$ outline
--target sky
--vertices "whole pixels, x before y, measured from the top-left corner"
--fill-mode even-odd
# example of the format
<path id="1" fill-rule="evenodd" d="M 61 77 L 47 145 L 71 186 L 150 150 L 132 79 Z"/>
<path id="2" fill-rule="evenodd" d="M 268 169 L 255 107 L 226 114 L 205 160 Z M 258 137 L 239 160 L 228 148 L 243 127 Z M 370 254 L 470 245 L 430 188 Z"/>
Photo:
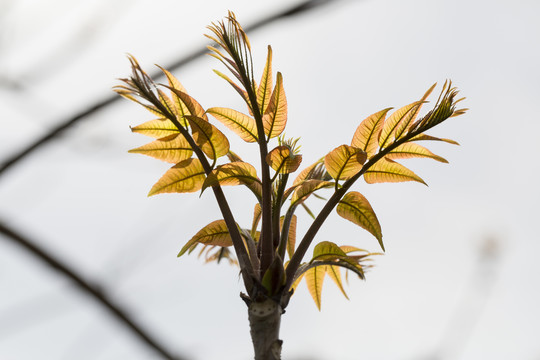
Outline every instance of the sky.
<path id="1" fill-rule="evenodd" d="M 304 168 L 341 144 L 348 144 L 358 124 L 367 116 L 389 106 L 397 108 L 419 99 L 432 84 L 450 79 L 466 98 L 467 114 L 447 121 L 429 134 L 457 140 L 461 145 L 429 144 L 429 149 L 450 161 L 447 165 L 425 159 L 403 162 L 428 183 L 370 184 L 360 182 L 353 188 L 368 197 L 381 223 L 387 254 L 378 257 L 365 282 L 351 278 L 346 288 L 350 301 L 328 280 L 323 291 L 322 311 L 318 311 L 302 283 L 282 319 L 283 358 L 294 360 L 417 360 L 540 359 L 540 289 L 537 256 L 540 246 L 536 225 L 540 195 L 537 185 L 540 122 L 537 114 L 540 53 L 539 1 L 338 0 L 300 16 L 280 20 L 250 33 L 255 68 L 262 72 L 268 43 L 273 46 L 274 68 L 282 72 L 289 110 L 287 136 L 300 137 Z M 99 111 L 0 176 L 0 219 L 25 234 L 98 285 L 173 351 L 193 360 L 252 358 L 245 304 L 237 297 L 242 288 L 237 268 L 224 264 L 205 264 L 195 256 L 176 258 L 178 251 L 202 226 L 221 217 L 210 193 L 145 196 L 169 165 L 126 151 L 144 144 L 146 139 L 129 131 L 129 127 L 151 119 L 151 115 L 126 100 Z M 111 87 L 130 72 L 126 54 L 134 54 L 145 69 L 169 64 L 206 45 L 206 25 L 224 17 L 230 8 L 244 25 L 291 6 L 293 1 L 134 1 L 0 0 L 0 163 L 67 117 L 112 94 Z M 96 303 L 81 294 L 73 284 L 0 235 L 0 359 L 150 359 L 158 358 Z M 224 106 L 246 111 L 238 95 L 211 70 L 224 68 L 207 55 L 173 72 L 203 107 Z M 333 213 L 316 238 L 378 251 L 377 242 L 371 235 Z M 250 225 L 254 200 L 242 188 L 226 188 L 226 194 L 240 223 Z M 245 159 L 257 163 L 256 150 L 231 134 L 232 148 Z M 310 217 L 300 214 L 298 234 L 307 229 Z"/>

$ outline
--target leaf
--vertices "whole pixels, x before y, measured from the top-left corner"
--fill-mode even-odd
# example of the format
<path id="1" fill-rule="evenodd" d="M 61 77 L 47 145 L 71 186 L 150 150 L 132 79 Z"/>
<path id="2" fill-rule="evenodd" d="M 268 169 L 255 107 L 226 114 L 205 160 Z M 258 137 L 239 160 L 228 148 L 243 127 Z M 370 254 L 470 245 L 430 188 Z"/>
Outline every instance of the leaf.
<path id="1" fill-rule="evenodd" d="M 295 251 L 296 235 L 297 219 L 296 215 L 292 215 L 291 220 L 289 227 L 289 229 L 286 248 L 289 256 L 289 258 L 291 258 Z M 282 229 L 283 223 L 285 217 L 283 215 L 280 219 L 280 230 Z"/>
<path id="2" fill-rule="evenodd" d="M 262 191 L 260 186 L 261 184 L 257 176 L 255 168 L 251 164 L 243 162 L 232 162 L 217 167 L 208 175 L 202 187 L 202 191 L 211 186 L 217 185 L 218 184 L 223 186 L 228 185 L 232 186 L 239 185 L 245 185 L 254 192 L 259 200 L 262 196 Z"/>
<path id="3" fill-rule="evenodd" d="M 180 133 L 170 135 L 129 151 L 129 153 L 140 153 L 166 162 L 175 163 L 185 160 L 191 157 L 193 152 L 190 145 Z"/>
<path id="4" fill-rule="evenodd" d="M 232 245 L 232 240 L 228 229 L 224 220 L 216 220 L 207 225 L 195 234 L 182 249 L 178 255 L 179 258 L 196 243 L 201 243 L 207 245 L 211 245 L 218 246 L 227 247 Z"/>
<path id="5" fill-rule="evenodd" d="M 225 135 L 213 125 L 201 118 L 192 116 L 187 116 L 186 118 L 189 122 L 195 143 L 200 146 L 203 152 L 211 159 L 216 159 L 227 154 L 229 151 L 229 142 Z"/>
<path id="6" fill-rule="evenodd" d="M 407 116 L 400 122 L 396 128 L 395 134 L 395 138 L 398 139 L 402 137 L 412 126 L 418 115 L 423 105 L 437 84 L 435 83 L 426 91 L 422 98 L 418 101 L 419 105 L 407 114 Z"/>
<path id="7" fill-rule="evenodd" d="M 342 217 L 362 227 L 376 237 L 383 251 L 385 250 L 383 244 L 381 227 L 376 215 L 367 199 L 363 195 L 358 192 L 349 192 L 342 198 L 337 207 L 337 213 Z"/>
<path id="8" fill-rule="evenodd" d="M 398 146 L 387 155 L 386 156 L 387 159 L 396 160 L 394 159 L 416 158 L 420 157 L 427 158 L 431 158 L 439 162 L 448 163 L 448 161 L 440 156 L 436 155 L 426 148 L 412 142 L 408 142 Z"/>
<path id="9" fill-rule="evenodd" d="M 341 279 L 341 272 L 338 266 L 328 265 L 327 264 L 326 272 L 338 287 L 344 296 L 349 300 L 349 298 L 346 293 Z"/>
<path id="10" fill-rule="evenodd" d="M 178 128 L 168 119 L 155 119 L 146 122 L 137 126 L 131 128 L 131 131 L 137 133 L 158 139 L 174 134 L 178 134 L 179 132 Z"/>
<path id="11" fill-rule="evenodd" d="M 262 114 L 264 114 L 269 103 L 271 97 L 272 89 L 272 49 L 269 44 L 268 51 L 267 60 L 263 72 L 260 84 L 258 88 L 257 95 L 257 102 L 260 110 Z"/>
<path id="12" fill-rule="evenodd" d="M 177 120 L 180 122 L 182 126 L 187 127 L 188 124 L 184 118 L 184 116 L 191 114 L 188 108 L 179 97 L 178 95 L 171 90 L 171 96 L 173 100 L 172 105 L 173 114 L 177 115 Z M 158 67 L 166 76 L 170 87 L 186 94 L 187 92 L 183 85 L 179 82 L 177 78 L 173 76 L 170 72 L 158 65 Z"/>
<path id="13" fill-rule="evenodd" d="M 282 174 L 286 174 L 291 173 L 297 170 L 301 163 L 302 159 L 302 155 L 296 155 L 292 154 L 291 150 L 286 146 L 278 146 L 267 154 L 266 161 L 271 168 L 277 172 Z"/>
<path id="14" fill-rule="evenodd" d="M 205 173 L 201 163 L 198 159 L 191 158 L 182 161 L 169 169 L 158 181 L 152 188 L 147 196 L 163 193 L 184 193 L 195 192 L 201 189 L 205 179 Z"/>
<path id="15" fill-rule="evenodd" d="M 313 251 L 313 257 L 310 262 L 311 263 L 317 260 L 322 260 L 320 261 L 329 260 L 333 260 L 341 258 L 346 258 L 347 256 L 345 252 L 339 247 L 335 243 L 327 241 L 319 242 L 315 247 Z"/>
<path id="16" fill-rule="evenodd" d="M 387 114 L 392 108 L 387 108 L 371 115 L 362 121 L 356 130 L 351 142 L 351 146 L 359 148 L 367 153 L 368 159 L 376 153 L 379 146 L 378 138 Z"/>
<path id="17" fill-rule="evenodd" d="M 248 93 L 238 85 L 232 81 L 229 77 L 217 70 L 213 70 L 216 74 L 225 80 L 236 90 L 249 106 L 250 106 Z"/>
<path id="18" fill-rule="evenodd" d="M 385 122 L 381 130 L 379 141 L 379 145 L 381 149 L 391 144 L 392 140 L 393 141 L 396 129 L 400 123 L 407 115 L 422 103 L 414 102 L 399 109 L 392 113 L 389 117 Z"/>
<path id="19" fill-rule="evenodd" d="M 436 141 L 440 141 L 448 143 L 455 145 L 459 145 L 459 143 L 455 141 L 450 139 L 440 138 L 432 136 L 425 134 L 420 134 L 411 139 L 411 141 L 420 141 L 429 140 Z"/>
<path id="20" fill-rule="evenodd" d="M 291 206 L 294 206 L 302 202 L 308 198 L 311 194 L 320 189 L 335 186 L 332 182 L 320 180 L 306 180 L 298 186 L 292 196 L 291 201 Z"/>
<path id="21" fill-rule="evenodd" d="M 186 93 L 180 90 L 174 88 L 170 86 L 164 86 L 170 89 L 172 93 L 175 100 L 181 102 L 189 112 L 189 114 L 181 114 L 185 116 L 189 115 L 193 116 L 198 117 L 208 122 L 208 118 L 203 107 L 193 98 Z"/>
<path id="22" fill-rule="evenodd" d="M 391 160 L 389 160 L 382 158 L 373 165 L 365 172 L 364 177 L 365 181 L 370 184 L 385 182 L 397 182 L 416 181 L 421 183 L 427 185 L 419 176 L 404 166 Z"/>
<path id="23" fill-rule="evenodd" d="M 276 84 L 272 93 L 268 107 L 263 116 L 263 122 L 265 133 L 269 139 L 279 136 L 282 133 L 286 126 L 287 120 L 287 102 L 283 84 L 282 74 L 278 72 Z"/>
<path id="24" fill-rule="evenodd" d="M 353 176 L 361 170 L 363 165 L 366 160 L 367 156 L 363 150 L 346 145 L 341 145 L 333 150 L 325 156 L 325 166 L 329 174 L 337 181 L 342 180 L 346 180 Z"/>
<path id="25" fill-rule="evenodd" d="M 253 218 L 251 232 L 251 236 L 254 238 L 257 231 L 257 228 L 262 216 L 262 209 L 260 203 L 257 202 L 255 205 Z"/>
<path id="26" fill-rule="evenodd" d="M 242 138 L 245 142 L 257 142 L 258 140 L 255 120 L 249 116 L 232 109 L 216 107 L 207 110 L 207 112 L 213 115 L 218 120 Z"/>
<path id="27" fill-rule="evenodd" d="M 318 161 L 301 171 L 295 179 L 293 183 L 293 186 L 297 185 L 306 180 L 312 179 L 316 179 L 320 180 L 322 177 L 322 173 L 326 172 L 325 171 L 324 164 L 324 158 L 318 159 Z"/>
<path id="28" fill-rule="evenodd" d="M 322 288 L 326 271 L 326 266 L 316 266 L 311 268 L 304 273 L 304 277 L 309 291 L 313 299 L 319 310 L 321 309 L 321 302 Z"/>

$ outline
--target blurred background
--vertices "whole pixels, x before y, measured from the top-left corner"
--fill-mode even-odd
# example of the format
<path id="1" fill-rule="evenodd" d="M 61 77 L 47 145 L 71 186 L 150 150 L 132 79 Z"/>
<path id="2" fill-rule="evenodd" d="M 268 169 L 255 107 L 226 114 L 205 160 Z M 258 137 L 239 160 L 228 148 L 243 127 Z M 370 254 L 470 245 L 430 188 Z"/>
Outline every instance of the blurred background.
<path id="1" fill-rule="evenodd" d="M 350 280 L 348 302 L 330 280 L 325 285 L 320 313 L 302 283 L 282 320 L 283 358 L 294 360 L 417 360 L 540 359 L 540 270 L 537 261 L 540 245 L 537 229 L 540 165 L 535 155 L 540 151 L 538 105 L 540 101 L 540 2 L 533 0 L 502 1 L 366 0 L 263 1 L 99 0 L 91 1 L 41 0 L 0 0 L 0 359 L 159 359 L 167 352 L 180 359 L 251 359 L 252 355 L 245 305 L 237 296 L 242 289 L 237 269 L 225 263 L 205 265 L 193 255 L 176 259 L 177 252 L 202 226 L 221 217 L 211 194 L 145 196 L 169 166 L 154 159 L 126 153 L 148 141 L 143 136 L 130 133 L 129 127 L 150 120 L 153 116 L 125 100 L 118 101 L 110 89 L 131 72 L 125 54 L 132 53 L 149 72 L 158 64 L 171 69 L 189 91 L 204 107 L 224 106 L 246 111 L 236 92 L 210 70 L 224 67 L 204 53 L 206 26 L 233 10 L 249 32 L 256 69 L 262 72 L 268 43 L 274 50 L 274 69 L 282 72 L 289 105 L 288 137 L 300 137 L 305 167 L 338 145 L 348 143 L 361 120 L 386 106 L 400 107 L 420 98 L 433 83 L 453 79 L 471 111 L 434 129 L 430 134 L 456 140 L 462 145 L 427 144 L 430 149 L 450 161 L 448 166 L 427 159 L 403 162 L 426 181 L 429 187 L 416 183 L 355 185 L 370 201 L 382 225 L 387 254 L 378 258 L 366 281 Z M 377 242 L 370 234 L 333 213 L 317 238 L 378 251 Z M 250 225 L 254 199 L 241 188 L 224 189 L 240 223 Z M 247 160 L 258 161 L 254 148 L 231 136 L 233 149 Z M 311 218 L 300 212 L 298 234 L 306 230 Z M 106 299 L 119 313 L 103 306 Z M 146 341 L 134 328 L 147 334 Z"/>

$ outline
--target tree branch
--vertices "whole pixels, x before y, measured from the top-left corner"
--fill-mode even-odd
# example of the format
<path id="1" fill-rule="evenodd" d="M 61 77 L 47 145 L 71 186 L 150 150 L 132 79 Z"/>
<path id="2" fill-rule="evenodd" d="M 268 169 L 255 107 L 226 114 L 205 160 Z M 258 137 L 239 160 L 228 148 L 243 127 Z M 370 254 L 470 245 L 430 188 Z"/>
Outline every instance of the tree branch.
<path id="1" fill-rule="evenodd" d="M 130 315 L 111 299 L 102 291 L 93 286 L 79 274 L 74 270 L 37 245 L 29 239 L 8 226 L 0 219 L 0 234 L 3 234 L 4 239 L 10 240 L 20 246 L 63 275 L 73 281 L 81 292 L 97 301 L 102 306 L 108 310 L 121 324 L 132 332 L 143 343 L 157 352 L 162 358 L 172 360 L 184 360 L 187 358 L 173 355 L 157 340 L 131 318 Z"/>

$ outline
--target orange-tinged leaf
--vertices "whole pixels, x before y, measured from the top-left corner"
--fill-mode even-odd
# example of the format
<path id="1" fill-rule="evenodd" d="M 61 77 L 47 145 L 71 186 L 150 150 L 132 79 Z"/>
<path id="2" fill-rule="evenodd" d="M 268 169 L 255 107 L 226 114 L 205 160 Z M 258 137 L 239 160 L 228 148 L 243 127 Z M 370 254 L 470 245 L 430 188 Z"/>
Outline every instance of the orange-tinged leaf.
<path id="1" fill-rule="evenodd" d="M 266 63 L 263 72 L 260 84 L 258 88 L 257 95 L 257 102 L 260 110 L 262 114 L 264 114 L 269 103 L 272 91 L 273 82 L 272 79 L 272 50 L 271 46 L 268 46 L 268 53 Z"/>
<path id="2" fill-rule="evenodd" d="M 283 85 L 283 81 L 281 73 L 277 72 L 277 80 L 273 91 L 270 100 L 268 107 L 263 116 L 263 122 L 265 133 L 270 139 L 280 135 L 285 129 L 287 121 L 287 101 Z"/>
<path id="3" fill-rule="evenodd" d="M 319 310 L 321 309 L 321 302 L 322 288 L 326 271 L 326 266 L 316 266 L 309 269 L 304 273 L 304 277 L 309 291 L 313 299 Z"/>
<path id="4" fill-rule="evenodd" d="M 190 126 L 192 130 L 193 138 L 197 145 L 199 145 L 205 154 L 212 159 L 216 159 L 227 154 L 229 151 L 229 142 L 225 135 L 213 125 L 201 118 L 192 116 L 187 116 L 186 118 L 189 122 Z"/>
<path id="5" fill-rule="evenodd" d="M 375 236 L 384 252 L 384 247 L 382 239 L 382 233 L 380 225 L 376 215 L 367 199 L 363 195 L 358 192 L 353 191 L 346 194 L 339 203 L 337 207 L 337 213 L 344 218 L 362 227 Z"/>
<path id="6" fill-rule="evenodd" d="M 140 153 L 170 163 L 177 163 L 191 157 L 193 152 L 190 145 L 180 133 L 170 135 L 129 151 L 129 153 Z"/>
<path id="7" fill-rule="evenodd" d="M 260 203 L 257 202 L 255 205 L 253 218 L 251 232 L 252 237 L 255 237 L 256 231 L 257 233 L 257 228 L 262 216 L 262 209 Z"/>
<path id="8" fill-rule="evenodd" d="M 289 230 L 286 248 L 289 256 L 289 258 L 291 258 L 295 250 L 296 236 L 297 218 L 295 214 L 291 217 L 291 221 L 289 226 Z M 283 223 L 285 217 L 283 215 L 280 219 L 280 230 L 282 229 Z"/>
<path id="9" fill-rule="evenodd" d="M 205 179 L 205 172 L 199 160 L 194 158 L 190 158 L 182 161 L 169 169 L 158 181 L 152 188 L 147 196 L 163 193 L 182 193 L 195 192 L 201 189 Z"/>
<path id="10" fill-rule="evenodd" d="M 379 146 L 378 138 L 387 114 L 392 108 L 387 108 L 371 115 L 362 121 L 356 130 L 351 142 L 351 146 L 359 148 L 367 153 L 368 159 L 376 153 Z"/>
<path id="11" fill-rule="evenodd" d="M 302 202 L 314 192 L 320 189 L 334 186 L 333 182 L 318 180 L 312 179 L 314 180 L 306 180 L 297 187 L 292 196 L 291 201 L 292 206 L 300 204 Z"/>
<path id="12" fill-rule="evenodd" d="M 229 231 L 224 220 L 217 220 L 207 225 L 193 236 L 184 246 L 179 253 L 178 257 L 182 256 L 186 251 L 194 247 L 195 244 L 200 243 L 207 245 L 216 246 L 227 247 L 232 245 L 232 240 L 230 236 Z"/>
<path id="13" fill-rule="evenodd" d="M 346 180 L 353 176 L 361 170 L 363 165 L 366 160 L 367 156 L 363 150 L 346 145 L 341 145 L 333 150 L 325 156 L 325 166 L 329 174 L 337 181 L 342 180 Z"/>
<path id="14" fill-rule="evenodd" d="M 427 158 L 431 158 L 439 162 L 448 163 L 448 161 L 440 156 L 436 155 L 426 148 L 415 143 L 407 142 L 397 147 L 389 153 L 385 158 L 393 160 L 397 159 L 414 158 L 422 157 Z"/>
<path id="15" fill-rule="evenodd" d="M 190 111 L 180 98 L 171 89 L 172 104 L 171 102 L 173 113 L 177 116 L 177 120 L 182 124 L 180 125 L 187 127 L 187 123 L 183 116 L 191 115 Z M 169 71 L 163 68 L 158 65 L 158 68 L 166 75 L 169 85 L 169 87 L 177 90 L 183 93 L 187 94 L 187 91 L 177 78 L 172 75 Z"/>
<path id="16" fill-rule="evenodd" d="M 383 148 L 390 144 L 394 139 L 396 129 L 401 121 L 405 119 L 407 115 L 421 104 L 420 102 L 414 102 L 399 109 L 393 112 L 385 122 L 381 130 L 379 141 L 379 147 Z"/>
<path id="17" fill-rule="evenodd" d="M 341 277 L 341 271 L 339 267 L 338 266 L 328 265 L 326 269 L 326 272 L 338 287 L 342 293 L 345 297 L 345 298 L 349 299 L 344 289 Z"/>
<path id="18" fill-rule="evenodd" d="M 395 138 L 398 139 L 402 137 L 412 126 L 418 115 L 423 105 L 436 86 L 437 84 L 435 83 L 426 91 L 422 98 L 418 101 L 419 105 L 407 114 L 404 119 L 400 122 L 396 128 L 395 134 Z"/>
<path id="19" fill-rule="evenodd" d="M 164 68 L 158 65 L 157 66 L 166 76 L 169 83 L 169 86 L 177 90 L 187 93 L 186 89 L 184 87 L 180 82 L 174 75 Z"/>
<path id="20" fill-rule="evenodd" d="M 208 187 L 219 184 L 224 186 L 228 185 L 232 186 L 239 185 L 245 185 L 252 190 L 259 200 L 262 196 L 261 192 L 257 192 L 260 188 L 260 181 L 257 176 L 255 168 L 251 164 L 243 162 L 232 162 L 217 167 L 208 175 L 202 187 L 202 192 Z M 258 182 L 259 186 L 251 186 Z"/>
<path id="21" fill-rule="evenodd" d="M 228 82 L 240 95 L 246 102 L 250 107 L 249 101 L 249 97 L 246 91 L 243 89 L 233 81 L 226 75 L 217 70 L 213 70 L 216 74 Z M 249 109 L 250 111 L 251 113 L 251 109 Z"/>
<path id="22" fill-rule="evenodd" d="M 131 128 L 131 131 L 157 139 L 165 137 L 174 134 L 178 134 L 179 132 L 178 128 L 168 119 L 155 119 L 146 122 L 137 126 Z"/>
<path id="23" fill-rule="evenodd" d="M 208 122 L 208 119 L 204 109 L 197 101 L 186 93 L 182 91 L 169 86 L 165 86 L 170 89 L 172 93 L 175 98 L 175 101 L 180 101 L 186 107 L 190 114 L 181 114 L 185 116 L 189 115 L 198 117 Z"/>
<path id="24" fill-rule="evenodd" d="M 257 142 L 258 140 L 255 120 L 249 116 L 232 109 L 216 107 L 207 110 L 207 112 L 213 115 L 218 120 L 242 138 L 245 142 Z"/>
<path id="25" fill-rule="evenodd" d="M 269 166 L 278 173 L 285 174 L 291 173 L 297 170 L 302 160 L 302 156 L 292 154 L 291 150 L 286 146 L 278 146 L 270 151 L 266 157 L 266 161 Z"/>
<path id="26" fill-rule="evenodd" d="M 459 145 L 459 143 L 453 140 L 444 138 L 440 138 L 432 136 L 425 134 L 420 134 L 411 139 L 411 141 L 420 141 L 429 140 L 436 141 L 440 141 L 448 143 L 455 145 Z"/>
<path id="27" fill-rule="evenodd" d="M 334 243 L 329 241 L 325 241 L 318 243 L 315 247 L 313 251 L 313 257 L 310 262 L 311 263 L 316 260 L 324 261 L 325 260 L 334 260 L 338 258 L 346 258 L 347 256 L 345 252 L 338 246 Z"/>
<path id="28" fill-rule="evenodd" d="M 399 163 L 383 158 L 378 161 L 365 172 L 364 177 L 365 181 L 370 184 L 385 182 L 399 182 L 416 181 L 421 183 L 427 185 L 421 178 L 409 169 Z"/>
<path id="29" fill-rule="evenodd" d="M 293 183 L 293 186 L 299 184 L 305 180 L 312 179 L 312 175 L 317 171 L 317 168 L 323 166 L 324 162 L 324 158 L 322 158 L 318 160 L 318 161 L 301 171 L 295 179 Z"/>

